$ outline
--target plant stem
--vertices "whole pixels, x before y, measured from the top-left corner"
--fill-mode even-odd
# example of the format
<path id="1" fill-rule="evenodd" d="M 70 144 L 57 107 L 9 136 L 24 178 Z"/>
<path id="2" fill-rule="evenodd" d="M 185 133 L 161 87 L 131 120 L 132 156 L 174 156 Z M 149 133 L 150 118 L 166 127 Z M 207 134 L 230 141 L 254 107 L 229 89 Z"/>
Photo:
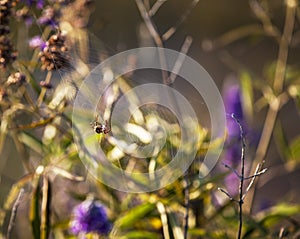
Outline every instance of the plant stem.
<path id="1" fill-rule="evenodd" d="M 245 164 L 245 142 L 243 130 L 239 122 L 241 132 L 242 144 L 241 161 L 241 176 L 239 190 L 239 202 L 238 200 L 239 206 L 239 220 L 238 237 L 236 238 L 240 239 L 241 237 L 243 221 L 243 188 L 244 182 Z"/>
<path id="2" fill-rule="evenodd" d="M 41 106 L 42 103 L 44 99 L 44 97 L 46 93 L 47 89 L 43 87 L 37 100 L 37 107 Z M 52 75 L 52 71 L 48 71 L 47 76 L 46 74 L 45 84 L 49 84 L 51 80 Z"/>
<path id="3" fill-rule="evenodd" d="M 287 64 L 287 60 L 289 49 L 289 45 L 291 41 L 293 33 L 295 19 L 297 4 L 295 0 L 288 0 L 287 2 L 285 23 L 283 33 L 281 37 L 277 61 L 274 81 L 273 86 L 276 96 L 281 94 L 283 89 L 284 84 L 285 74 Z M 265 156 L 268 150 L 272 134 L 276 121 L 280 107 L 281 101 L 277 98 L 269 103 L 269 107 L 266 118 L 264 124 L 261 137 L 258 145 L 253 165 L 259 164 L 262 166 L 264 162 Z M 247 198 L 247 205 L 246 207 L 249 213 L 251 212 L 252 204 L 254 199 L 255 189 L 256 182 L 254 188 L 249 194 Z"/>
<path id="4" fill-rule="evenodd" d="M 142 0 L 136 0 L 136 3 L 139 9 L 141 15 L 157 47 L 164 47 L 163 43 L 166 39 L 158 33 L 156 26 L 152 20 L 151 16 L 147 10 L 145 5 Z M 162 78 L 163 84 L 167 85 L 171 87 L 174 82 L 179 71 L 183 63 L 184 59 L 183 55 L 179 55 L 179 56 L 172 70 L 172 74 L 168 75 L 168 72 L 163 69 L 167 69 L 167 65 L 166 58 L 164 51 L 159 51 L 159 58 L 162 69 Z M 189 186 L 188 173 L 188 169 L 183 178 L 185 184 L 184 193 L 184 201 L 186 212 L 184 226 L 184 239 L 187 239 L 188 233 L 189 208 L 189 191 L 188 184 Z M 191 7 L 186 12 L 182 18 L 180 22 L 173 30 L 168 36 L 168 39 L 176 31 L 178 26 L 182 23 L 190 12 L 192 8 L 197 4 L 199 0 L 194 0 Z M 181 49 L 181 53 L 185 55 L 188 51 L 192 43 L 193 39 L 188 36 L 183 44 Z M 173 91 L 171 91 L 169 97 L 173 104 L 176 109 L 180 112 L 180 108 L 176 98 Z"/>
<path id="5" fill-rule="evenodd" d="M 246 146 L 245 141 L 245 137 L 242 125 L 238 118 L 236 118 L 233 114 L 232 117 L 235 120 L 239 127 L 240 131 L 240 136 L 242 144 L 241 155 L 241 170 L 240 177 L 239 194 L 239 198 L 238 202 L 239 206 L 239 222 L 237 239 L 240 239 L 242 234 L 243 216 L 243 205 L 244 201 L 243 200 L 244 196 L 243 193 L 243 189 L 245 177 L 245 150 Z"/>
<path id="6" fill-rule="evenodd" d="M 15 222 L 17 214 L 17 210 L 21 201 L 24 191 L 24 189 L 22 188 L 19 193 L 17 198 L 13 206 L 10 219 L 7 232 L 6 238 L 9 239 Z"/>
<path id="7" fill-rule="evenodd" d="M 162 48 L 164 47 L 163 42 L 148 12 L 147 11 L 145 6 L 142 0 L 136 0 L 136 3 L 139 9 L 141 15 L 151 35 L 157 46 L 158 47 Z M 166 69 L 167 68 L 166 59 L 164 53 L 164 51 L 159 51 L 159 58 L 162 69 Z M 166 85 L 168 77 L 168 72 L 164 70 L 162 70 L 162 75 L 163 81 Z"/>
<path id="8" fill-rule="evenodd" d="M 184 196 L 185 212 L 185 217 L 184 234 L 184 239 L 187 239 L 188 233 L 188 229 L 189 213 L 189 207 L 190 203 L 189 198 L 189 188 L 188 171 L 187 171 L 184 176 L 185 187 L 184 190 Z"/>

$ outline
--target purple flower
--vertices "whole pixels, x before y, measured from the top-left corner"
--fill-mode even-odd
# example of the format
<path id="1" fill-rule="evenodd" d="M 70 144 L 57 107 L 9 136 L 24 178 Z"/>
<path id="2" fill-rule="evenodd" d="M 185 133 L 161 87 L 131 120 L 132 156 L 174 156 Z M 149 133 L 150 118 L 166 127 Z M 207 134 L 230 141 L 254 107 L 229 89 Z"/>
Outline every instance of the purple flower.
<path id="1" fill-rule="evenodd" d="M 99 202 L 92 200 L 85 200 L 73 209 L 73 219 L 71 220 L 71 224 L 70 229 L 73 234 L 77 235 L 80 233 L 96 233 L 100 235 L 104 235 L 108 234 L 111 229 L 111 225 L 107 217 L 106 211 L 103 205 Z"/>
<path id="2" fill-rule="evenodd" d="M 239 85 L 235 84 L 234 84 L 227 86 L 224 91 L 223 98 L 225 106 L 225 109 L 228 114 L 234 114 L 236 118 L 240 120 L 243 125 L 244 117 L 242 106 L 242 98 L 240 89 Z M 235 136 L 240 134 L 240 130 L 238 125 L 235 121 L 234 119 L 228 119 L 227 124 L 228 134 L 231 136 Z"/>
<path id="3" fill-rule="evenodd" d="M 241 144 L 240 140 L 236 140 L 233 142 L 227 142 L 226 149 L 226 150 L 224 153 L 224 163 L 233 167 L 237 166 L 240 162 L 241 158 Z"/>
<path id="4" fill-rule="evenodd" d="M 33 48 L 37 48 L 39 47 L 42 51 L 45 46 L 46 46 L 46 42 L 42 40 L 41 36 L 34 36 L 34 37 L 30 39 L 29 44 L 30 47 Z"/>
<path id="5" fill-rule="evenodd" d="M 26 5 L 30 7 L 35 4 L 37 5 L 35 6 L 39 9 L 42 9 L 44 5 L 44 0 L 23 0 L 21 1 L 25 2 Z"/>
<path id="6" fill-rule="evenodd" d="M 259 204 L 258 211 L 263 211 L 268 209 L 272 207 L 273 205 L 272 201 L 268 199 L 263 199 Z"/>
<path id="7" fill-rule="evenodd" d="M 38 9 L 42 9 L 44 5 L 44 0 L 37 0 L 36 6 Z"/>
<path id="8" fill-rule="evenodd" d="M 240 129 L 238 124 L 234 118 L 228 116 L 226 124 L 228 135 L 225 146 L 226 148 L 223 157 L 223 162 L 233 168 L 239 166 L 241 159 L 241 147 L 242 149 L 240 134 Z M 223 93 L 223 97 L 226 113 L 229 115 L 235 114 L 233 115 L 239 120 L 245 132 L 246 124 L 243 112 L 242 103 L 242 97 L 239 85 L 236 83 L 232 84 L 226 84 Z M 238 193 L 239 185 L 239 180 L 237 176 L 232 171 L 225 177 L 224 182 L 225 186 L 230 195 L 234 196 Z"/>
<path id="9" fill-rule="evenodd" d="M 24 19 L 26 26 L 28 26 L 28 27 L 32 25 L 33 21 L 33 18 L 29 16 L 25 18 Z"/>
<path id="10" fill-rule="evenodd" d="M 235 174 L 232 172 L 226 176 L 224 180 L 224 183 L 226 187 L 227 192 L 232 196 L 234 196 L 238 193 L 239 189 L 239 183 L 240 183 L 239 179 L 236 174 Z"/>
<path id="11" fill-rule="evenodd" d="M 43 10 L 42 15 L 38 20 L 38 23 L 42 25 L 49 25 L 55 27 L 57 26 L 57 22 L 55 20 L 55 10 L 51 7 L 47 7 L 47 8 Z"/>
<path id="12" fill-rule="evenodd" d="M 228 137 L 226 143 L 226 150 L 224 160 L 226 164 L 231 164 L 231 166 L 235 166 L 240 161 L 241 153 L 241 145 L 240 130 L 239 126 L 236 121 L 236 120 L 229 116 L 227 120 L 227 125 Z M 230 115 L 234 114 L 235 118 L 237 118 L 241 123 L 243 127 L 244 133 L 247 127 L 243 112 L 242 103 L 242 97 L 239 85 L 237 84 L 231 84 L 226 86 L 224 90 L 223 97 L 226 113 Z"/>

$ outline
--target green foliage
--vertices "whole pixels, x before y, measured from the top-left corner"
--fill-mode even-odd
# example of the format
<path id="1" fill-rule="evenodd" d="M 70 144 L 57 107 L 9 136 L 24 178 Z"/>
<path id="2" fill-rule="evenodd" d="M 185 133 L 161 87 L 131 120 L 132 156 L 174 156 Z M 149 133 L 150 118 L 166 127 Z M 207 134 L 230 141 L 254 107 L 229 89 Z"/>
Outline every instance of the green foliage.
<path id="1" fill-rule="evenodd" d="M 82 120 L 95 117 L 90 109 L 72 114 L 72 103 L 80 84 L 93 67 L 86 61 L 87 55 L 96 49 L 88 49 L 88 46 L 94 44 L 90 39 L 94 37 L 85 27 L 72 25 L 82 23 L 77 17 L 88 17 L 92 8 L 75 4 L 65 8 L 67 13 L 60 15 L 61 28 L 68 30 L 67 40 L 69 57 L 67 60 L 69 68 L 43 71 L 39 68 L 46 63 L 39 59 L 40 49 L 31 50 L 23 43 L 19 50 L 26 54 L 9 63 L 5 68 L 0 68 L 0 141 L 1 169 L 7 164 L 6 159 L 15 167 L 21 165 L 24 169 L 24 174 L 9 178 L 9 190 L 1 189 L 1 195 L 7 195 L 1 206 L 0 219 L 2 232 L 0 237 L 14 233 L 20 237 L 37 239 L 56 238 L 78 238 L 70 233 L 71 211 L 75 205 L 89 197 L 99 200 L 106 206 L 108 215 L 113 227 L 108 237 L 125 239 L 146 238 L 185 239 L 186 228 L 189 239 L 204 238 L 235 238 L 238 230 L 238 200 L 233 195 L 233 201 L 217 190 L 226 181 L 226 177 L 233 171 L 217 168 L 209 178 L 199 178 L 199 166 L 209 147 L 217 148 L 224 139 L 216 139 L 210 143 L 210 130 L 188 118 L 184 118 L 184 122 L 181 126 L 172 113 L 157 105 L 138 107 L 138 97 L 131 93 L 126 99 L 134 111 L 125 131 L 127 136 L 134 140 L 137 145 L 145 145 L 154 140 L 149 136 L 154 135 L 157 140 L 165 140 L 165 144 L 155 156 L 141 159 L 129 155 L 129 144 L 122 151 L 112 133 L 124 130 L 121 125 L 113 125 L 111 135 L 98 135 L 93 132 L 90 125 L 86 125 L 87 133 L 92 132 L 84 144 L 101 146 L 108 159 L 117 168 L 125 169 L 129 175 L 137 172 L 152 173 L 157 169 L 167 167 L 180 147 L 184 148 L 181 159 L 185 161 L 185 155 L 196 148 L 195 160 L 186 173 L 171 184 L 154 192 L 135 194 L 120 192 L 105 185 L 96 179 L 86 170 L 81 161 L 83 157 L 90 164 L 95 163 L 78 137 L 76 129 L 72 127 L 72 116 Z M 261 23 L 240 26 L 211 41 L 206 42 L 211 50 L 222 51 L 222 62 L 233 70 L 241 88 L 243 109 L 250 127 L 260 129 L 259 138 L 254 143 L 250 142 L 251 134 L 246 135 L 247 145 L 246 158 L 247 176 L 254 172 L 253 168 L 266 161 L 272 170 L 272 160 L 268 153 L 276 152 L 280 153 L 281 165 L 287 177 L 298 172 L 300 159 L 300 132 L 287 133 L 294 127 L 299 129 L 298 125 L 288 125 L 286 116 L 281 114 L 286 107 L 292 107 L 300 115 L 300 72 L 298 63 L 290 63 L 289 55 L 299 40 L 299 26 L 293 24 L 291 17 L 299 16 L 298 7 L 293 6 L 293 1 L 286 1 L 283 9 L 274 11 L 274 15 L 286 8 L 287 19 L 277 25 L 284 26 L 282 34 L 271 18 L 272 1 L 249 1 L 250 8 Z M 259 193 L 264 194 L 255 181 L 245 200 L 243 216 L 242 238 L 296 238 L 300 231 L 299 214 L 300 206 L 295 195 L 286 195 L 270 207 L 262 209 L 257 206 L 254 195 Z M 253 37 L 263 39 L 269 39 L 279 52 L 277 56 L 264 63 L 258 71 L 232 56 L 228 45 L 235 44 L 238 40 L 246 48 L 259 43 L 248 42 Z M 117 100 L 132 90 L 136 85 L 129 76 L 118 76 L 109 88 L 110 94 L 106 105 L 98 104 L 97 109 L 102 120 L 104 115 L 109 117 Z M 149 36 L 157 45 L 165 43 L 175 32 L 190 11 L 185 11 L 180 22 L 160 36 L 160 28 L 152 27 L 153 31 L 158 30 L 154 40 Z M 192 144 L 181 145 L 182 128 L 197 136 Z M 48 39 L 54 36 L 61 37 L 61 32 L 48 26 L 43 29 L 43 40 Z M 116 178 L 101 163 L 95 162 L 99 164 L 97 172 L 122 183 L 122 179 Z M 9 77 L 19 71 L 27 77 L 25 82 L 9 82 Z M 142 175 L 137 175 L 132 182 L 147 189 L 147 182 Z M 11 17 L 11 27 L 17 32 L 24 28 L 24 23 L 18 23 Z M 153 24 L 154 15 L 161 5 L 156 5 L 157 9 L 153 9 L 146 24 Z M 262 184 L 267 185 L 276 175 L 266 177 L 261 173 Z M 98 54 L 104 58 L 107 52 L 100 48 L 95 62 L 99 64 Z M 29 234 L 20 230 L 25 222 L 29 225 Z M 14 42 L 23 41 L 20 36 L 11 34 Z M 161 127 L 167 132 L 167 138 L 161 138 Z M 36 29 L 23 33 L 28 39 Z M 23 5 L 22 1 L 15 5 L 15 10 L 20 10 Z M 102 238 L 91 232 L 86 238 Z M 54 9 L 59 10 L 58 1 L 45 1 L 54 3 Z M 40 85 L 41 80 L 48 85 L 49 89 Z M 88 97 L 91 93 L 90 89 L 83 89 Z M 23 197 L 18 201 L 21 190 L 25 191 Z M 29 210 L 19 210 L 19 204 Z M 0 182 L 4 184 L 6 179 L 3 175 Z M 294 203 L 289 203 L 289 197 L 293 197 Z M 192 8 L 199 1 L 192 1 Z M 162 4 L 166 1 L 156 1 L 156 4 Z M 34 9 L 35 13 L 40 15 L 39 9 Z M 272 145 L 273 139 L 277 147 Z M 155 3 L 149 1 L 149 6 Z"/>

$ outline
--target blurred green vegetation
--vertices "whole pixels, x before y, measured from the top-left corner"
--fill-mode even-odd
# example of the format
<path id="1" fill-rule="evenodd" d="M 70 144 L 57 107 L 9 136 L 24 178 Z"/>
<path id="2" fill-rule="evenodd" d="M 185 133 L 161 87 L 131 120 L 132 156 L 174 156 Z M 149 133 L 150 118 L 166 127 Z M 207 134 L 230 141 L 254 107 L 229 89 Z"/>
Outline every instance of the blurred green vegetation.
<path id="1" fill-rule="evenodd" d="M 42 11 L 33 7 L 29 12 L 35 16 L 32 27 L 27 27 L 24 22 L 10 17 L 10 37 L 14 47 L 19 53 L 16 60 L 1 70 L 0 139 L 0 212 L 1 238 L 77 238 L 69 233 L 69 224 L 73 207 L 91 195 L 107 207 L 108 216 L 113 225 L 109 238 L 185 238 L 185 224 L 188 215 L 188 238 L 233 238 L 237 236 L 239 218 L 237 204 L 218 191 L 218 187 L 225 187 L 224 179 L 231 171 L 220 170 L 220 165 L 207 177 L 203 179 L 198 176 L 199 166 L 206 152 L 210 137 L 209 118 L 198 96 L 189 95 L 192 90 L 181 81 L 175 81 L 173 87 L 189 96 L 202 120 L 195 133 L 200 135 L 195 160 L 185 175 L 166 187 L 154 192 L 134 194 L 117 191 L 103 184 L 90 175 L 80 159 L 83 149 L 76 145 L 72 128 L 72 103 L 78 87 L 90 71 L 105 58 L 127 49 L 144 46 L 157 46 L 157 42 L 144 27 L 141 15 L 135 1 L 84 1 L 78 0 L 69 5 L 61 7 L 57 1 L 44 1 L 62 13 L 57 19 L 61 29 L 67 31 L 66 40 L 71 67 L 55 71 L 40 71 L 41 62 L 38 56 L 40 49 L 29 49 L 27 42 L 35 35 L 43 35 L 45 41 L 51 36 L 57 34 L 59 30 L 35 24 Z M 176 27 L 175 33 L 168 39 L 163 40 L 163 47 L 180 50 L 187 34 L 194 39 L 187 53 L 200 63 L 209 73 L 221 90 L 227 80 L 235 80 L 241 87 L 244 113 L 249 125 L 255 132 L 256 143 L 250 146 L 250 136 L 246 134 L 246 175 L 253 174 L 258 163 L 263 163 L 268 172 L 257 177 L 244 202 L 244 220 L 242 238 L 300 238 L 299 203 L 300 190 L 298 186 L 300 151 L 300 127 L 299 123 L 300 101 L 299 35 L 300 9 L 296 0 L 205 1 L 164 1 L 158 10 L 151 18 L 160 37 L 172 27 Z M 99 141 L 110 159 L 118 167 L 145 172 L 150 171 L 150 162 L 157 168 L 162 167 L 169 162 L 179 146 L 180 132 L 178 123 L 171 113 L 162 109 L 146 107 L 141 112 L 145 124 L 139 124 L 132 119 L 131 123 L 143 129 L 132 135 L 138 140 L 147 128 L 147 121 L 155 119 L 158 124 L 170 129 L 166 144 L 156 158 L 141 162 L 123 152 L 115 152 L 116 146 L 109 141 L 113 136 L 92 137 L 91 140 Z M 104 115 L 110 115 L 114 103 L 121 96 L 140 82 L 135 77 L 123 76 L 111 86 L 112 102 L 99 106 L 99 111 Z M 8 84 L 8 77 L 18 71 L 26 76 L 26 81 L 21 84 Z M 50 82 L 53 88 L 47 89 L 39 85 L 40 81 Z M 144 0 L 143 3 L 147 10 L 157 2 Z M 21 0 L 13 9 L 21 9 L 24 5 Z M 101 238 L 97 235 L 87 235 L 87 238 Z M 145 80 L 151 78 L 151 73 Z"/>

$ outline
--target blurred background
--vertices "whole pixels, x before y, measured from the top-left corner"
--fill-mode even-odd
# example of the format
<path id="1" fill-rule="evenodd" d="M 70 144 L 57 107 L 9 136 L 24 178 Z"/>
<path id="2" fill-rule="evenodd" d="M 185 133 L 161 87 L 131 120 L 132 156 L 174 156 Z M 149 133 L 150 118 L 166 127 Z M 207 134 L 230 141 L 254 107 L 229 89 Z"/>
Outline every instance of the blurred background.
<path id="1" fill-rule="evenodd" d="M 189 1 L 172 0 L 159 2 L 163 3 L 151 19 L 158 33 L 169 38 L 163 41 L 164 47 L 179 51 L 188 35 L 193 40 L 187 54 L 203 66 L 215 82 L 225 99 L 227 85 L 234 84 L 240 86 L 244 125 L 247 129 L 246 174 L 253 173 L 261 153 L 265 162 L 263 167 L 269 168 L 267 172 L 258 178 L 254 190 L 245 201 L 245 211 L 255 214 L 280 203 L 299 204 L 300 190 L 298 183 L 300 175 L 300 126 L 299 122 L 300 98 L 300 6 L 293 7 L 299 1 L 267 0 L 253 1 L 228 0 L 224 1 L 211 0 Z M 136 2 L 131 0 L 113 0 L 81 1 L 77 0 L 75 5 L 65 7 L 59 19 L 61 28 L 69 31 L 69 38 L 72 54 L 80 59 L 72 59 L 75 66 L 81 62 L 92 68 L 107 57 L 129 49 L 147 46 L 157 46 L 143 20 Z M 4 144 L 0 162 L 0 204 L 3 205 L 13 184 L 21 178 L 25 172 L 20 160 L 22 156 L 9 136 Z M 32 36 L 41 34 L 41 29 L 36 23 L 28 30 L 21 21 L 11 23 L 11 34 L 21 59 L 28 60 L 31 56 L 30 50 L 24 46 Z M 209 126 L 209 118 L 201 96 L 194 94 L 192 87 L 177 79 L 173 87 L 187 96 L 194 106 L 203 126 Z M 57 178 L 58 192 L 63 185 L 69 189 L 58 194 L 56 207 L 60 209 L 66 205 L 63 199 L 70 191 L 75 194 L 86 195 L 92 187 L 86 183 L 80 183 L 75 186 L 67 180 Z M 264 139 L 267 145 L 261 146 L 262 131 L 269 127 L 266 123 L 272 103 L 278 95 L 282 95 L 281 105 L 277 111 L 276 120 L 271 128 L 270 139 Z M 282 70 L 284 74 L 284 83 L 281 90 L 273 89 L 274 80 Z M 17 224 L 18 231 L 28 232 L 28 223 Z M 208 181 L 220 172 L 222 165 L 218 165 L 209 177 Z M 85 174 L 84 166 L 79 162 L 75 172 Z M 224 203 L 225 198 L 213 192 L 216 201 Z M 287 39 L 281 35 L 289 31 L 290 26 L 293 38 Z M 34 73 L 37 78 L 44 78 L 46 73 L 38 71 Z M 66 214 L 76 204 L 73 200 L 65 209 Z M 175 31 L 172 36 L 163 35 L 173 27 Z M 280 51 L 287 53 L 287 60 L 283 60 L 284 56 L 279 59 Z M 145 6 L 153 6 L 156 1 L 144 1 Z M 61 83 L 58 76 L 52 83 L 55 87 Z M 295 212 L 294 223 L 299 227 L 300 222 L 296 220 L 299 216 Z M 132 80 L 132 84 L 140 84 L 136 75 Z M 28 208 L 20 206 L 20 211 L 28 214 Z M 223 185 L 225 180 L 221 179 L 215 185 Z M 225 154 L 220 158 L 220 162 L 226 160 Z M 16 233 L 14 238 L 21 238 L 20 233 Z M 257 151 L 259 145 L 265 150 Z M 287 219 L 282 225 L 289 224 Z M 7 218 L 4 225 L 8 225 Z"/>
<path id="2" fill-rule="evenodd" d="M 241 1 L 237 0 L 219 1 L 210 1 L 200 0 L 181 25 L 180 23 L 175 34 L 163 43 L 165 47 L 179 51 L 184 41 L 185 37 L 189 35 L 193 38 L 193 42 L 187 54 L 201 64 L 214 80 L 221 92 L 226 81 L 239 81 L 243 71 L 247 72 L 253 81 L 268 81 L 273 74 L 279 50 L 278 39 L 271 36 L 266 36 L 260 19 L 257 17 L 259 10 L 254 1 Z M 89 23 L 89 30 L 102 41 L 106 49 L 115 53 L 129 49 L 144 46 L 156 46 L 147 30 L 141 31 L 142 18 L 134 1 L 96 1 L 95 11 L 91 16 Z M 281 149 L 279 135 L 274 132 L 266 155 L 265 166 L 269 168 L 268 172 L 260 181 L 260 189 L 256 196 L 256 200 L 272 204 L 284 198 L 288 201 L 298 202 L 299 194 L 297 179 L 300 175 L 299 167 L 291 169 L 284 166 L 287 160 Z M 162 34 L 179 22 L 183 15 L 185 9 L 189 9 L 192 1 L 166 1 L 152 19 L 158 27 L 158 31 Z M 291 99 L 279 112 L 279 121 L 285 138 L 290 144 L 300 134 L 299 111 Z M 278 31 L 282 32 L 285 20 L 285 1 L 276 0 L 274 1 L 260 1 L 271 21 Z M 296 71 L 299 67 L 300 37 L 298 30 L 300 17 L 297 12 L 295 23 L 294 35 L 288 55 L 288 66 Z M 255 104 L 252 119 L 248 119 L 251 126 L 260 135 L 266 115 L 267 108 L 259 109 Z M 187 86 L 176 80 L 174 88 L 178 87 L 181 91 Z M 255 91 L 253 96 L 257 101 L 261 96 L 261 92 Z M 255 156 L 253 152 L 247 159 L 252 161 Z M 194 104 L 198 104 L 201 109 L 201 104 L 194 99 Z"/>

